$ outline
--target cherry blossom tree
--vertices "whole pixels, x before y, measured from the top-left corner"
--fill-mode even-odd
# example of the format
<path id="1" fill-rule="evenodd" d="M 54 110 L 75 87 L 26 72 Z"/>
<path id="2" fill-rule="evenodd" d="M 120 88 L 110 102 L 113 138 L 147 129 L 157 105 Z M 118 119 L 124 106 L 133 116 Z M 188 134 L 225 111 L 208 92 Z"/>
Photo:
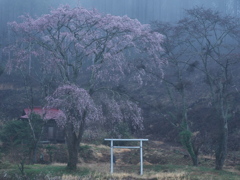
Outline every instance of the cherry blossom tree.
<path id="1" fill-rule="evenodd" d="M 79 88 L 75 85 L 63 85 L 56 90 L 53 95 L 47 98 L 48 106 L 56 107 L 62 110 L 63 114 L 59 114 L 58 120 L 57 122 L 58 126 L 65 128 L 65 133 L 68 150 L 69 159 L 68 162 L 68 168 L 72 169 L 76 168 L 76 165 L 78 161 L 78 151 L 80 142 L 81 142 L 85 126 L 88 122 L 100 120 L 103 118 L 102 115 L 101 110 L 94 102 L 87 91 L 81 88 Z"/>
<path id="2" fill-rule="evenodd" d="M 150 33 L 150 25 L 142 25 L 139 21 L 130 19 L 126 16 L 122 17 L 109 15 L 102 15 L 95 10 L 89 11 L 80 7 L 72 9 L 66 5 L 55 10 L 52 10 L 51 13 L 35 19 L 29 16 L 23 16 L 23 23 L 13 22 L 9 24 L 19 37 L 15 45 L 11 47 L 12 57 L 13 63 L 8 63 L 8 68 L 11 70 L 13 66 L 21 68 L 28 65 L 30 54 L 36 59 L 40 59 L 43 66 L 50 71 L 59 71 L 64 82 L 76 82 L 80 72 L 91 66 L 95 76 L 104 76 L 105 73 L 96 73 L 96 71 L 102 68 L 103 62 L 109 61 L 108 68 L 122 73 L 128 66 L 122 66 L 126 65 L 126 61 L 131 61 L 126 57 L 130 57 L 139 55 L 147 57 L 148 61 L 154 61 L 157 66 L 161 68 L 162 62 L 157 53 L 162 50 L 160 44 L 163 38 L 161 34 L 157 33 Z"/>
<path id="3" fill-rule="evenodd" d="M 94 10 L 89 10 L 79 7 L 73 9 L 68 6 L 63 6 L 51 11 L 50 13 L 34 19 L 28 15 L 22 16 L 23 20 L 21 23 L 14 22 L 10 23 L 10 27 L 16 34 L 16 42 L 5 50 L 12 54 L 6 69 L 10 71 L 14 69 L 25 69 L 29 68 L 30 60 L 34 62 L 38 62 L 38 67 L 44 69 L 45 74 L 55 74 L 56 80 L 59 86 L 53 95 L 47 98 L 48 106 L 54 106 L 59 108 L 64 112 L 64 116 L 60 117 L 58 124 L 65 128 L 69 155 L 68 167 L 72 169 L 76 169 L 78 149 L 87 122 L 102 119 L 103 115 L 113 118 L 112 122 L 117 121 L 131 121 L 134 128 L 141 128 L 143 120 L 141 116 L 141 112 L 137 105 L 126 98 L 121 98 L 121 93 L 116 96 L 113 87 L 123 80 L 126 74 L 134 76 L 130 78 L 140 83 L 144 75 L 143 70 L 139 71 L 135 64 L 136 57 L 140 57 L 145 60 L 146 68 L 154 68 L 161 72 L 164 61 L 160 58 L 159 54 L 162 50 L 161 43 L 163 40 L 163 36 L 156 32 L 151 32 L 150 26 L 141 24 L 138 20 L 131 19 L 126 16 L 122 17 L 102 14 Z M 103 113 L 99 105 L 102 101 L 106 106 L 107 112 Z M 97 98 L 101 94 L 105 94 L 107 98 Z"/>

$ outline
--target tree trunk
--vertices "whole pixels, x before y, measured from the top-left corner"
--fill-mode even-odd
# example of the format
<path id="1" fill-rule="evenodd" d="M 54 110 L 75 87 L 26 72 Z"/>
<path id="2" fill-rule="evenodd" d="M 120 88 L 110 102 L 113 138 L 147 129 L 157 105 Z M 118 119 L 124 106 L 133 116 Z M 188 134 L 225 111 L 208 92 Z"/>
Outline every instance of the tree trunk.
<path id="1" fill-rule="evenodd" d="M 80 143 L 78 138 L 77 137 L 75 131 L 74 133 L 74 128 L 72 124 L 68 124 L 66 130 L 66 139 L 68 150 L 68 161 L 67 168 L 71 170 L 75 170 L 77 169 L 78 157 L 79 143 Z"/>
<path id="2" fill-rule="evenodd" d="M 193 166 L 198 166 L 199 161 L 198 160 L 199 151 L 203 143 L 204 142 L 201 142 L 197 143 L 196 136 L 193 140 L 192 138 L 191 144 L 192 142 L 192 146 L 193 152 L 194 152 L 192 157 L 190 158 L 192 158 Z"/>
<path id="3" fill-rule="evenodd" d="M 195 156 L 191 156 L 192 161 L 193 165 L 194 166 L 198 166 L 198 155 L 193 155 Z"/>
<path id="4" fill-rule="evenodd" d="M 180 133 L 181 141 L 182 145 L 185 147 L 192 160 L 193 166 L 198 166 L 198 148 L 197 151 L 194 147 L 194 145 L 192 141 L 192 133 L 188 130 L 184 130 Z"/>
<path id="5" fill-rule="evenodd" d="M 227 155 L 227 150 L 228 134 L 228 126 L 227 121 L 222 120 L 221 126 L 220 129 L 219 137 L 216 151 L 215 155 L 216 159 L 215 164 L 215 169 L 218 170 L 222 170 L 223 168 L 224 163 Z"/>
<path id="6" fill-rule="evenodd" d="M 66 139 L 68 150 L 68 161 L 67 168 L 71 170 L 76 170 L 77 168 L 78 158 L 79 146 L 82 139 L 83 133 L 84 131 L 85 121 L 82 121 L 80 125 L 80 127 L 78 133 L 74 131 L 74 125 L 70 122 L 67 124 L 66 129 Z"/>
<path id="7" fill-rule="evenodd" d="M 31 164 L 35 164 L 37 159 L 36 157 L 37 151 L 37 142 L 34 142 L 33 146 L 32 151 Z"/>
<path id="8" fill-rule="evenodd" d="M 194 166 L 198 166 L 198 153 L 197 153 L 194 151 L 192 141 L 191 144 L 189 142 L 189 148 L 188 146 L 187 150 L 191 158 L 193 165 Z"/>
<path id="9" fill-rule="evenodd" d="M 78 159 L 78 155 L 79 143 L 77 143 L 77 140 L 75 140 L 71 142 L 68 142 L 68 161 L 67 168 L 71 170 L 76 170 L 77 168 Z"/>

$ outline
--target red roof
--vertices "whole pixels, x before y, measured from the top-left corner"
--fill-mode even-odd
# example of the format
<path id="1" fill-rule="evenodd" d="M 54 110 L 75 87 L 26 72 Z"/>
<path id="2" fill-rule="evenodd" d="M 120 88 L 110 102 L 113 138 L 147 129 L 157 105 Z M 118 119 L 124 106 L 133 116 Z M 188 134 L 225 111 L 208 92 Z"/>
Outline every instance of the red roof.
<path id="1" fill-rule="evenodd" d="M 19 118 L 28 119 L 30 114 L 33 113 L 40 115 L 42 119 L 48 120 L 53 119 L 59 119 L 57 118 L 63 114 L 64 113 L 60 110 L 55 108 L 45 109 L 44 109 L 40 107 L 34 107 L 33 109 L 27 108 L 24 109 L 24 112 L 25 114 Z"/>

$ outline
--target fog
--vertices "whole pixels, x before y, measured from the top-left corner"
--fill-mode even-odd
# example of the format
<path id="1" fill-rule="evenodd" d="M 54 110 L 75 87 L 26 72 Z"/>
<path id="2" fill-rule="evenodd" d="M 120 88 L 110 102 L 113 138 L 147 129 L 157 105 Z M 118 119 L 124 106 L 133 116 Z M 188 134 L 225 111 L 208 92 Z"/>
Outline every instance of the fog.
<path id="1" fill-rule="evenodd" d="M 54 92 L 56 88 L 65 83 L 73 82 L 82 87 L 87 88 L 91 96 L 96 89 L 97 94 L 92 96 L 99 105 L 103 99 L 111 95 L 112 100 L 103 104 L 105 113 L 108 117 L 104 119 L 113 121 L 110 123 L 106 121 L 109 126 L 102 128 L 106 131 L 115 126 L 111 112 L 115 112 L 121 121 L 127 119 L 116 110 L 120 109 L 122 113 L 136 106 L 134 113 L 140 115 L 135 120 L 143 121 L 138 105 L 132 104 L 121 109 L 117 102 L 122 103 L 123 98 L 129 105 L 130 100 L 136 101 L 143 110 L 145 133 L 153 133 L 157 136 L 165 137 L 175 141 L 178 136 L 178 130 L 182 128 L 183 136 L 187 131 L 187 138 L 191 137 L 193 133 L 198 132 L 202 135 L 203 143 L 207 139 L 206 149 L 216 146 L 217 138 L 216 133 L 223 139 L 224 148 L 227 147 L 227 134 L 225 130 L 221 132 L 231 122 L 232 149 L 236 149 L 234 142 L 239 141 L 239 130 L 240 124 L 236 125 L 239 120 L 240 108 L 239 104 L 240 98 L 239 92 L 240 86 L 239 59 L 240 26 L 235 18 L 224 18 L 213 12 L 218 11 L 223 15 L 240 16 L 240 0 L 0 0 L 0 100 L 0 117 L 7 120 L 19 117 L 20 111 L 27 106 L 44 105 L 45 97 Z M 98 14 L 94 15 L 79 8 L 74 11 L 70 9 L 67 14 L 48 17 L 40 22 L 48 25 L 50 17 L 54 19 L 54 26 L 49 26 L 45 29 L 30 23 L 22 24 L 23 32 L 8 30 L 7 22 L 20 21 L 19 16 L 26 14 L 36 17 L 49 13 L 53 9 L 66 4 L 75 7 L 79 6 L 89 9 L 95 9 L 104 14 L 110 14 L 118 16 L 128 16 L 133 19 L 137 19 L 142 23 L 152 23 L 152 31 L 144 29 L 138 33 L 142 26 L 129 22 L 128 27 L 139 36 L 130 36 L 132 31 L 127 29 L 115 31 L 115 24 L 120 27 L 126 23 L 128 18 L 114 18 L 98 27 L 94 25 L 102 22 L 100 18 L 91 21 L 92 18 L 102 17 Z M 19 60 L 11 66 L 21 69 L 9 75 L 4 71 L 12 68 L 6 63 L 14 60 Z M 186 20 L 175 23 L 187 16 L 185 10 L 195 8 Z M 134 132 L 133 123 L 126 123 L 129 129 L 123 132 Z M 84 13 L 88 14 L 86 19 L 74 19 L 71 12 L 75 12 L 77 17 L 84 17 Z M 105 28 L 112 24 L 114 28 L 97 32 L 101 27 Z M 162 66 L 165 59 L 169 61 L 168 66 Z M 154 41 L 138 41 L 142 38 Z M 123 79 L 119 78 L 119 73 L 124 74 Z M 118 125 L 119 131 L 126 127 Z M 87 24 L 81 25 L 74 25 L 82 22 Z M 207 7 L 216 11 L 207 11 Z M 109 104 L 113 109 L 105 108 Z M 154 21 L 170 23 L 153 23 Z M 89 68 L 84 66 L 94 64 Z M 105 76 L 103 80 L 97 77 Z M 177 129 L 172 130 L 173 124 Z M 139 46 L 138 49 L 134 50 L 135 46 Z M 162 37 L 160 33 L 164 35 L 164 42 Z M 164 51 L 160 50 L 161 44 Z M 107 89 L 105 94 L 100 94 Z M 67 17 L 67 21 L 61 22 Z M 25 29 L 31 29 L 26 33 Z M 156 59 L 160 60 L 156 65 Z M 25 64 L 21 66 L 23 59 Z M 156 53 L 144 54 L 157 51 Z M 87 36 L 90 40 L 86 42 Z M 223 148 L 224 153 L 228 152 Z M 133 69 L 123 69 L 129 67 Z M 192 141 L 187 139 L 187 143 Z M 132 38 L 135 42 L 131 43 Z M 223 133 L 226 137 L 222 138 Z"/>
<path id="2" fill-rule="evenodd" d="M 52 8 L 56 8 L 61 4 L 69 4 L 74 7 L 79 5 L 89 9 L 95 8 L 100 11 L 104 13 L 108 13 L 121 16 L 126 15 L 132 18 L 135 18 L 139 20 L 143 23 L 149 23 L 156 20 L 168 22 L 174 22 L 180 19 L 184 16 L 184 9 L 192 8 L 198 6 L 202 6 L 220 11 L 226 14 L 230 14 L 235 16 L 239 16 L 240 2 L 239 0 L 70 0 L 72 1 L 66 0 L 45 0 L 41 1 L 37 0 L 26 0 L 22 1 L 18 0 L 0 0 L 0 16 L 1 27 L 5 26 L 6 22 L 14 20 L 21 14 L 29 13 L 32 15 L 38 15 L 46 13 Z"/>
<path id="3" fill-rule="evenodd" d="M 102 12 L 121 16 L 126 15 L 132 18 L 135 18 L 139 20 L 143 23 L 149 23 L 156 20 L 168 22 L 174 22 L 178 20 L 184 16 L 184 10 L 198 6 L 201 6 L 214 9 L 222 12 L 228 14 L 235 15 L 239 16 L 239 7 L 240 1 L 236 0 L 120 0 L 81 0 L 79 4 L 87 8 L 95 8 Z"/>
<path id="4" fill-rule="evenodd" d="M 142 23 L 150 23 L 154 21 L 171 22 L 176 22 L 185 16 L 185 9 L 189 9 L 195 7 L 204 7 L 211 8 L 215 10 L 219 11 L 224 14 L 229 14 L 235 16 L 239 16 L 240 12 L 240 0 L 70 0 L 13 0 L 0 0 L 0 5 L 0 57 L 2 57 L 2 49 L 8 42 L 10 40 L 7 28 L 7 23 L 13 21 L 19 21 L 19 16 L 25 14 L 29 14 L 32 16 L 36 17 L 50 12 L 50 10 L 57 7 L 62 4 L 69 4 L 73 7 L 77 6 L 81 6 L 85 8 L 90 9 L 94 8 L 103 13 L 109 13 L 115 15 L 122 16 L 126 15 L 134 19 L 138 19 Z"/>

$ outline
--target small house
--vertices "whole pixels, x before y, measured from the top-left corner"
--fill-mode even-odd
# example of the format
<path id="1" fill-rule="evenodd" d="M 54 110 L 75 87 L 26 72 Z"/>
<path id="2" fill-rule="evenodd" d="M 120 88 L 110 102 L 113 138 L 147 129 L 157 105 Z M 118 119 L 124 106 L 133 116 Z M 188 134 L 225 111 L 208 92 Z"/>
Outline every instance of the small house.
<path id="1" fill-rule="evenodd" d="M 65 142 L 64 130 L 60 127 L 58 127 L 56 121 L 59 116 L 63 113 L 61 110 L 54 108 L 46 109 L 39 107 L 34 107 L 33 109 L 27 108 L 26 107 L 23 111 L 23 115 L 19 118 L 22 119 L 28 119 L 31 113 L 36 113 L 34 114 L 40 115 L 41 118 L 47 122 L 44 124 L 43 131 L 40 141 L 43 143 L 61 143 Z"/>

